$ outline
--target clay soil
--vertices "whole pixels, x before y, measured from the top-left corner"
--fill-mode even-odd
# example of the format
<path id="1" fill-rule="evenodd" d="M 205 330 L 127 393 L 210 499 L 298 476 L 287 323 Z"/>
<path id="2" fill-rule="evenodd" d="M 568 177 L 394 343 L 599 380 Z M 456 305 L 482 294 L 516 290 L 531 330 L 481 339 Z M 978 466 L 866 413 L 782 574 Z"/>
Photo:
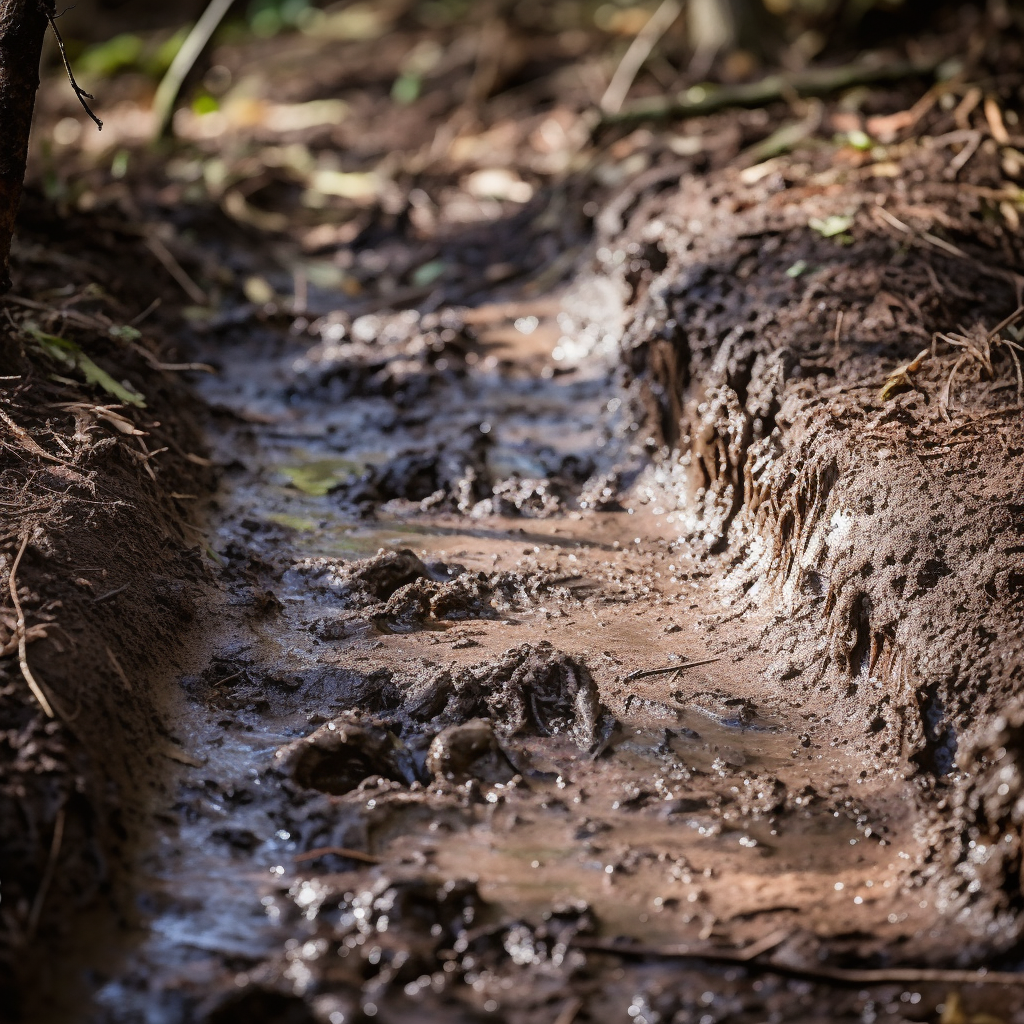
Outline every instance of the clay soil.
<path id="1" fill-rule="evenodd" d="M 181 110 L 161 151 L 141 143 L 151 83 L 134 71 L 101 82 L 105 139 L 74 132 L 66 90 L 55 77 L 41 93 L 34 190 L 24 209 L 5 321 L 4 571 L 25 612 L 7 607 L 0 713 L 1 1014 L 29 1022 L 638 1022 L 941 1021 L 950 1024 L 1021 1021 L 1024 548 L 1022 134 L 1024 22 L 1002 7 L 954 12 L 877 56 L 933 69 L 825 96 L 634 124 L 600 124 L 594 106 L 615 63 L 594 26 L 552 25 L 521 3 L 448 23 L 390 4 L 376 40 L 345 40 L 343 29 L 225 37 L 197 71 L 216 104 Z M 47 719 L 19 667 L 17 636 L 27 628 L 26 656 L 54 710 Z M 636 80 L 634 98 L 664 93 L 665 59 Z M 423 67 L 419 98 L 391 87 Z"/>

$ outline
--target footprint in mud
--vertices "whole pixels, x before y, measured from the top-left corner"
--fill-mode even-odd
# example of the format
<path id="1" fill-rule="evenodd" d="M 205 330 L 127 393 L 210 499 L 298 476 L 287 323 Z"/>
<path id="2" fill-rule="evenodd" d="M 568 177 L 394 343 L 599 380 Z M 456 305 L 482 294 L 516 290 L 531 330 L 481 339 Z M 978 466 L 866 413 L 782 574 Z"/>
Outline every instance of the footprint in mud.
<path id="1" fill-rule="evenodd" d="M 484 719 L 473 719 L 465 723 L 447 727 L 435 736 L 428 751 L 425 764 L 427 772 L 436 779 L 444 779 L 457 782 L 472 778 L 489 784 L 506 783 L 515 776 L 516 770 L 497 741 L 491 723 Z"/>
<path id="2" fill-rule="evenodd" d="M 328 558 L 315 558 L 305 559 L 297 564 L 293 571 L 305 578 L 306 583 L 318 590 L 330 593 L 346 608 L 370 608 L 383 604 L 399 589 L 420 579 L 439 580 L 449 578 L 445 567 L 427 565 L 409 550 L 381 551 L 371 558 L 352 561 Z"/>
<path id="3" fill-rule="evenodd" d="M 683 691 L 673 691 L 672 697 L 681 707 L 692 710 L 726 728 L 742 730 L 773 732 L 778 731 L 777 726 L 762 716 L 757 707 L 751 700 L 715 690 L 705 690 L 688 694 Z"/>
<path id="4" fill-rule="evenodd" d="M 367 779 L 377 777 L 409 785 L 415 782 L 456 781 L 472 778 L 489 784 L 509 782 L 517 771 L 498 742 L 491 722 L 480 718 L 448 726 L 431 737 L 429 733 L 410 736 L 408 745 L 383 723 L 360 720 L 350 716 L 333 720 L 306 737 L 281 749 L 276 756 L 278 763 L 300 787 L 339 796 L 351 792 Z"/>
<path id="5" fill-rule="evenodd" d="M 488 717 L 494 720 L 496 732 L 505 737 L 528 733 L 544 736 L 567 735 L 580 749 L 590 749 L 594 744 L 608 716 L 599 699 L 596 685 L 585 665 L 546 642 L 535 645 L 524 644 L 507 651 L 497 659 L 473 666 L 443 668 L 413 688 L 403 711 L 415 721 L 464 722 L 471 718 Z"/>
<path id="6" fill-rule="evenodd" d="M 350 716 L 330 721 L 309 736 L 283 748 L 276 755 L 278 762 L 300 786 L 336 795 L 343 795 L 355 789 L 366 779 L 375 776 L 409 784 L 419 778 L 411 755 L 385 726 L 369 720 L 365 721 Z"/>
<path id="7" fill-rule="evenodd" d="M 344 494 L 343 498 L 369 512 L 382 504 L 393 506 L 412 505 L 427 509 L 446 505 L 458 511 L 467 511 L 486 495 L 481 478 L 484 472 L 486 436 L 475 430 L 461 434 L 428 451 L 406 451 L 378 466 L 369 467 L 363 477 Z"/>
<path id="8" fill-rule="evenodd" d="M 492 441 L 475 430 L 438 443 L 429 450 L 406 451 L 377 466 L 370 466 L 360 479 L 341 492 L 342 499 L 368 513 L 381 506 L 395 512 L 445 509 L 478 517 L 499 514 L 512 517 L 545 518 L 563 511 L 594 473 L 593 461 L 585 455 L 558 453 L 548 446 L 506 445 L 495 453 Z"/>
<path id="9" fill-rule="evenodd" d="M 519 735 L 568 736 L 580 749 L 591 750 L 612 719 L 598 698 L 597 686 L 583 664 L 546 643 L 514 647 L 496 660 L 468 667 L 442 669 L 413 685 L 403 706 L 385 720 L 348 715 L 334 719 L 306 737 L 285 746 L 275 754 L 278 764 L 299 786 L 335 795 L 348 794 L 368 778 L 378 777 L 406 784 L 471 777 L 490 782 L 507 782 L 517 771 L 499 740 Z"/>
<path id="10" fill-rule="evenodd" d="M 370 558 L 354 561 L 325 558 L 304 559 L 291 570 L 309 586 L 332 595 L 345 610 L 358 612 L 381 632 L 404 633 L 443 628 L 446 622 L 479 619 L 495 619 L 510 611 L 529 607 L 543 596 L 553 595 L 565 602 L 574 600 L 572 594 L 564 585 L 569 579 L 542 571 L 473 572 L 460 565 L 441 562 L 424 562 L 409 550 L 383 551 Z"/>
<path id="11" fill-rule="evenodd" d="M 671 693 L 673 704 L 631 693 L 624 703 L 624 712 L 627 717 L 657 724 L 678 722 L 689 712 L 694 712 L 722 727 L 742 731 L 767 732 L 778 732 L 778 726 L 762 716 L 756 704 L 748 699 L 713 690 L 706 690 L 690 693 L 678 690 Z"/>

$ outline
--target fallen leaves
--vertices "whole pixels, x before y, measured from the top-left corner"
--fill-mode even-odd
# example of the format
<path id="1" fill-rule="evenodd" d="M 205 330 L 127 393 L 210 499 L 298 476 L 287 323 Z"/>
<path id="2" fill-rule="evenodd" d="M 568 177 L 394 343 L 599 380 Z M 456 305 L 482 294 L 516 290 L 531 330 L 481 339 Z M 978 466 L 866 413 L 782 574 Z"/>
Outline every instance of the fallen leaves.
<path id="1" fill-rule="evenodd" d="M 45 333 L 28 320 L 21 327 L 32 338 L 38 351 L 71 370 L 80 372 L 87 384 L 98 386 L 123 403 L 142 408 L 146 405 L 144 396 L 126 384 L 119 382 L 94 362 L 76 343 L 56 335 Z"/>
<path id="2" fill-rule="evenodd" d="M 281 467 L 280 471 L 288 480 L 292 486 L 310 496 L 323 497 L 355 475 L 361 473 L 364 468 L 362 464 L 350 460 L 338 458 L 316 460 L 299 465 Z"/>
<path id="3" fill-rule="evenodd" d="M 811 217 L 807 225 L 825 238 L 831 238 L 844 235 L 854 223 L 854 216 L 833 215 L 823 218 Z"/>

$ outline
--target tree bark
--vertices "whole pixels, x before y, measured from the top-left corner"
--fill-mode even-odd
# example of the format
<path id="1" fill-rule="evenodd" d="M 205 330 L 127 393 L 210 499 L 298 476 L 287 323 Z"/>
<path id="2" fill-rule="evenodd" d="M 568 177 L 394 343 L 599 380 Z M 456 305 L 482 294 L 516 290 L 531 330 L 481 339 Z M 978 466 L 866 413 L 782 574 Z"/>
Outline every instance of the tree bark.
<path id="1" fill-rule="evenodd" d="M 35 99 L 39 81 L 38 71 L 45 33 L 48 23 L 47 10 L 52 8 L 52 0 L 0 0 L 0 294 L 9 288 L 9 257 L 15 220 L 22 193 L 30 131 Z"/>

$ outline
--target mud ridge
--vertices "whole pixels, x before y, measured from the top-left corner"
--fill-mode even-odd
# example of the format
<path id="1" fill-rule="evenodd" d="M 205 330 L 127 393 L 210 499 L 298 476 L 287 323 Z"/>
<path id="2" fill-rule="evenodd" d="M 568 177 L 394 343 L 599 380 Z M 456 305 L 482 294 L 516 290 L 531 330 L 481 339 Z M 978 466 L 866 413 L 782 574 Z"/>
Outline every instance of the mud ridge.
<path id="1" fill-rule="evenodd" d="M 980 219 L 984 200 L 927 183 L 903 191 L 876 177 L 852 192 L 849 177 L 837 203 L 812 182 L 844 180 L 802 153 L 800 161 L 779 159 L 757 168 L 684 182 L 678 198 L 648 202 L 624 236 L 656 238 L 667 254 L 667 269 L 649 276 L 648 289 L 624 335 L 625 356 L 636 378 L 632 391 L 658 454 L 648 497 L 684 524 L 697 558 L 714 567 L 725 615 L 761 619 L 764 639 L 787 652 L 774 669 L 779 680 L 799 676 L 803 690 L 826 685 L 836 697 L 835 734 L 924 774 L 922 814 L 987 783 L 973 775 L 959 749 L 987 731 L 997 712 L 1015 706 L 1022 676 L 1018 657 L 1024 626 L 1017 584 L 1021 574 L 1019 465 L 1022 453 L 1013 365 L 1006 346 L 989 373 L 937 337 L 966 330 L 981 338 L 1016 307 L 1024 262 L 1018 237 Z M 962 876 L 946 895 L 970 903 L 972 870 L 960 831 L 973 834 L 975 797 L 959 797 L 963 823 L 945 825 L 946 842 L 935 856 Z M 940 210 L 960 258 L 920 239 L 920 203 Z M 1005 896 L 995 896 L 992 911 L 1018 904 L 1016 842 L 1008 832 L 996 858 L 1007 865 Z M 903 153 L 903 167 L 942 167 L 925 145 Z M 838 242 L 815 229 L 830 218 L 845 232 Z M 602 251 L 614 257 L 616 245 L 629 256 L 629 242 L 610 239 Z M 919 351 L 924 354 L 918 373 L 898 376 Z M 843 723 L 867 721 L 866 732 L 850 735 Z M 949 398 L 954 363 L 960 375 Z"/>

